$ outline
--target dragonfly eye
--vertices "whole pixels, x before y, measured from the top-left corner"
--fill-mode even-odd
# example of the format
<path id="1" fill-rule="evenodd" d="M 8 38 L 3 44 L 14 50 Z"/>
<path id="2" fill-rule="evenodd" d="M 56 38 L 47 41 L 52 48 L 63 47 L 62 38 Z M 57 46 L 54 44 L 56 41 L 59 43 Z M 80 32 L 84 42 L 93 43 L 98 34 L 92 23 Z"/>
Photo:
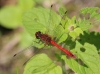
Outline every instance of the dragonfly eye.
<path id="1" fill-rule="evenodd" d="M 39 39 L 41 35 L 41 32 L 39 31 L 35 33 L 36 38 Z"/>

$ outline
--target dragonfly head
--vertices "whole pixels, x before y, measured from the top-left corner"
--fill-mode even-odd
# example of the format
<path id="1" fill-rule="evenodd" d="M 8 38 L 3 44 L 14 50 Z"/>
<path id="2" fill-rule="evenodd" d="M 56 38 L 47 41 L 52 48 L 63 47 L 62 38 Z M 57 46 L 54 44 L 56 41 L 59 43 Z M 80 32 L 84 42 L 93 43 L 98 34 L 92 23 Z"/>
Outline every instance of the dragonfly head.
<path id="1" fill-rule="evenodd" d="M 35 33 L 36 38 L 39 39 L 41 35 L 42 35 L 40 31 L 39 31 Z"/>

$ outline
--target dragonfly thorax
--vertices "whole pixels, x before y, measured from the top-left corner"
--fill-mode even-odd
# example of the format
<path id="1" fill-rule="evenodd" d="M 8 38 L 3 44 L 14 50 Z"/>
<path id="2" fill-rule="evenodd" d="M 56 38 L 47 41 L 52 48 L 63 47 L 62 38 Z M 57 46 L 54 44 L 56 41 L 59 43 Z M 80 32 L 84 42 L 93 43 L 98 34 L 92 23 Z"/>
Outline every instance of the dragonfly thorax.
<path id="1" fill-rule="evenodd" d="M 50 36 L 46 34 L 43 34 L 39 31 L 35 33 L 36 38 L 41 40 L 42 41 L 47 44 L 51 44 L 51 40 L 52 40 Z"/>

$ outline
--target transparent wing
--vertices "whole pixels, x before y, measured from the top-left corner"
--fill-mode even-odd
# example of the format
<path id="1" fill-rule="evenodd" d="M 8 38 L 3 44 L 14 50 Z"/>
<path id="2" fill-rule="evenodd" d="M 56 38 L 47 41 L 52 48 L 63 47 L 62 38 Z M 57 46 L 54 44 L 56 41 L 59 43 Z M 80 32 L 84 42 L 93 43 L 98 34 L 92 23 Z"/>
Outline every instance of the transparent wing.
<path id="1" fill-rule="evenodd" d="M 35 37 L 35 33 L 38 31 L 42 31 L 40 32 L 45 33 L 47 30 L 48 32 L 48 34 L 55 37 L 59 37 L 55 34 L 55 32 L 58 34 L 59 35 L 55 29 L 61 20 L 60 16 L 55 12 L 50 9 L 42 8 L 32 8 L 34 9 L 27 11 L 28 12 L 24 13 L 23 18 L 23 24 L 25 28 L 34 39 Z M 33 44 L 39 46 L 40 48 L 40 45 L 38 44 Z M 54 29 L 56 31 L 54 32 L 53 31 Z"/>
<path id="2" fill-rule="evenodd" d="M 64 28 L 61 24 L 62 19 L 66 16 L 67 11 L 65 11 L 63 15 L 62 16 L 62 17 L 56 13 L 56 12 L 52 10 L 53 5 L 52 5 L 50 10 L 49 17 L 49 22 L 47 26 L 48 31 L 49 30 L 48 34 L 52 36 L 54 39 L 55 37 L 57 41 L 58 40 L 59 43 L 63 41 L 67 38 L 67 34 L 65 34 L 64 29 Z M 62 37 L 64 38 L 61 38 Z"/>
<path id="3" fill-rule="evenodd" d="M 61 21 L 61 17 L 55 12 L 50 8 L 51 9 L 41 8 L 32 8 L 34 9 L 27 11 L 28 12 L 24 13 L 23 18 L 23 24 L 25 28 L 28 32 L 33 38 L 34 39 L 35 38 L 35 34 L 37 31 L 41 31 L 42 33 L 46 33 L 46 31 L 48 31 L 48 33 L 47 34 L 53 37 L 53 38 L 57 38 L 59 41 L 59 38 L 63 35 L 64 31 L 64 28 L 60 25 L 59 25 Z M 41 47 L 41 45 L 36 43 L 35 45 L 34 43 L 34 46 L 39 47 Z"/>
<path id="4" fill-rule="evenodd" d="M 48 34 L 52 36 L 52 37 L 56 37 L 57 39 L 58 35 L 59 35 L 57 30 L 56 29 L 58 26 L 61 20 L 61 18 L 56 12 L 52 10 L 53 5 L 51 5 L 49 16 L 48 25 L 47 24 Z M 56 34 L 55 35 L 55 33 L 56 33 Z"/>
<path id="5" fill-rule="evenodd" d="M 24 62 L 23 66 L 26 65 L 26 64 L 34 55 L 40 53 L 38 52 L 43 51 L 42 47 L 41 49 L 36 50 L 36 52 L 28 59 Z"/>

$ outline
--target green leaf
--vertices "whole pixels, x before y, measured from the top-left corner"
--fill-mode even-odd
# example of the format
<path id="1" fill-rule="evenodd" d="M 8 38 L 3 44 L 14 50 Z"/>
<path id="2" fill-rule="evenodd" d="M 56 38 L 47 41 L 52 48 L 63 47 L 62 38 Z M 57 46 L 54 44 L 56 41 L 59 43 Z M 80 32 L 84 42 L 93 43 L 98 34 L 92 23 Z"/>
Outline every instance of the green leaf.
<path id="1" fill-rule="evenodd" d="M 7 6 L 3 7 L 0 11 L 0 21 L 1 25 L 7 28 L 9 28 L 13 29 L 18 27 L 22 25 L 22 16 L 23 12 L 25 12 L 27 10 L 32 8 L 34 3 L 33 4 L 33 0 L 18 0 L 18 4 L 16 5 L 11 6 Z"/>
<path id="2" fill-rule="evenodd" d="M 100 13 L 98 13 L 95 17 L 100 23 Z"/>
<path id="3" fill-rule="evenodd" d="M 64 11 L 63 8 L 59 8 L 60 15 L 64 15 Z"/>
<path id="4" fill-rule="evenodd" d="M 81 44 L 85 44 L 83 43 L 87 42 L 91 44 L 94 44 L 99 51 L 100 47 L 100 43 L 99 45 L 100 41 L 100 33 L 92 32 L 90 33 L 84 32 L 84 35 L 80 35 L 80 39 L 78 40 Z"/>
<path id="5" fill-rule="evenodd" d="M 82 64 L 84 65 L 80 64 L 73 59 L 66 59 L 65 55 L 64 57 L 63 55 L 62 57 L 72 70 L 78 74 L 100 74 L 100 69 L 99 71 L 100 67 L 100 58 L 98 54 L 97 50 L 95 46 L 88 43 L 86 43 L 83 45 L 82 45 L 78 42 L 76 40 L 76 44 L 75 51 L 77 52 L 76 56 L 80 59 L 81 59 L 84 64 Z"/>
<path id="6" fill-rule="evenodd" d="M 90 20 L 82 19 L 78 19 L 77 23 L 76 23 L 78 27 L 79 27 L 83 30 L 81 31 L 85 31 L 90 30 L 88 29 L 92 27 L 92 26 L 90 22 L 88 21 Z"/>
<path id="7" fill-rule="evenodd" d="M 18 0 L 18 4 L 19 8 L 21 8 L 24 13 L 25 11 L 31 9 L 34 5 L 35 4 L 33 0 Z"/>
<path id="8" fill-rule="evenodd" d="M 68 35 L 64 33 L 59 40 L 58 44 L 59 43 L 60 43 L 64 41 L 68 38 Z"/>
<path id="9" fill-rule="evenodd" d="M 72 30 L 69 34 L 71 37 L 75 39 L 77 37 L 77 33 L 73 31 Z"/>
<path id="10" fill-rule="evenodd" d="M 50 59 L 49 59 L 47 55 L 43 54 L 39 54 L 35 56 L 34 56 L 29 60 L 24 69 L 24 74 L 62 74 L 62 70 L 61 70 L 60 66 L 55 65 L 53 61 Z"/>
<path id="11" fill-rule="evenodd" d="M 79 11 L 84 14 L 90 13 L 91 14 L 95 12 L 96 12 L 96 10 L 100 9 L 97 7 L 86 7 L 88 8 L 84 8 Z"/>
<path id="12" fill-rule="evenodd" d="M 74 31 L 77 35 L 78 36 L 81 34 L 83 34 L 83 30 L 82 32 L 81 28 L 78 28 L 74 29 Z"/>
<path id="13" fill-rule="evenodd" d="M 65 29 L 66 34 L 67 33 L 74 30 L 75 27 L 76 29 L 76 22 L 75 24 L 76 19 L 75 15 L 74 17 L 71 18 L 73 19 L 67 18 L 66 19 L 66 24 L 64 25 Z"/>
<path id="14" fill-rule="evenodd" d="M 71 37 L 75 39 L 77 37 L 81 34 L 83 34 L 83 32 L 80 28 L 76 28 L 76 30 L 75 28 L 73 32 L 72 30 L 69 34 Z"/>
<path id="15" fill-rule="evenodd" d="M 81 9 L 81 11 L 80 12 L 85 15 L 88 14 L 90 14 L 90 20 L 92 18 L 96 18 L 97 22 L 96 20 L 96 23 L 100 23 L 100 13 L 96 10 L 100 10 L 99 9 L 98 7 L 89 7 Z M 95 21 L 95 20 L 94 19 L 94 21 Z"/>
<path id="16" fill-rule="evenodd" d="M 59 10 L 60 15 L 64 18 L 68 15 L 64 12 L 67 12 L 65 7 L 60 7 Z"/>
<path id="17" fill-rule="evenodd" d="M 67 39 L 67 34 L 65 34 L 64 29 L 61 25 L 56 26 L 54 29 L 54 33 L 52 30 L 51 32 L 53 33 L 52 36 L 57 39 L 55 40 L 58 40 L 59 42 L 60 43 Z M 50 35 L 50 32 L 49 33 Z"/>
<path id="18" fill-rule="evenodd" d="M 2 25 L 3 26 L 7 28 L 15 28 L 21 25 L 21 20 L 22 22 L 21 17 L 22 13 L 21 15 L 22 12 L 20 11 L 22 10 L 17 7 L 12 6 L 8 6 L 3 8 L 0 10 L 0 22 Z"/>
<path id="19" fill-rule="evenodd" d="M 25 13 L 23 17 L 23 22 L 24 26 L 29 33 L 30 35 L 34 37 L 34 35 L 37 31 L 41 31 L 44 32 L 49 29 L 50 29 L 51 32 L 55 27 L 55 25 L 58 25 L 60 20 L 60 18 L 56 13 L 52 11 L 52 13 L 50 13 L 50 10 L 43 8 L 34 8 L 30 10 Z M 52 14 L 51 20 L 50 18 L 50 14 Z M 54 24 L 51 24 L 52 23 Z"/>
<path id="20" fill-rule="evenodd" d="M 55 37 L 58 38 L 62 35 L 64 31 L 63 27 L 59 25 L 59 23 L 61 20 L 60 16 L 58 15 L 53 11 L 48 9 L 42 8 L 34 8 L 26 12 L 23 16 L 23 23 L 25 28 L 32 37 L 35 38 L 35 34 L 37 31 L 41 31 L 42 33 L 46 33 L 47 31 L 47 34 L 55 38 Z"/>

